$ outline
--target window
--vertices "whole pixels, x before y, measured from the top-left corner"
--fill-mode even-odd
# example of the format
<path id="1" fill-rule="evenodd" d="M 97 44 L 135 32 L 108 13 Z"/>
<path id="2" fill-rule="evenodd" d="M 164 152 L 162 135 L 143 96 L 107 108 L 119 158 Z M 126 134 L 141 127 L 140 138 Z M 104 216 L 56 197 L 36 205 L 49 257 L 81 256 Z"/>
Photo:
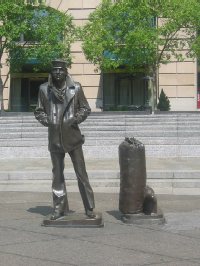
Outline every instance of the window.
<path id="1" fill-rule="evenodd" d="M 29 4 L 35 6 L 37 6 L 41 4 L 45 4 L 46 2 L 46 0 L 25 0 L 25 4 Z"/>

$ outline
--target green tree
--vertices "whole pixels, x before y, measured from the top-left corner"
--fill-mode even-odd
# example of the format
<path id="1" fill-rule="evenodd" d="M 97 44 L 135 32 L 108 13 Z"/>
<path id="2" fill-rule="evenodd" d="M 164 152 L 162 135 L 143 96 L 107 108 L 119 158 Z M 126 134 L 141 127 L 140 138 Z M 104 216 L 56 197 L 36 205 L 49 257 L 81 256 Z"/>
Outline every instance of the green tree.
<path id="1" fill-rule="evenodd" d="M 200 26 L 200 4 L 199 0 L 140 0 L 117 0 L 114 4 L 112 0 L 103 0 L 94 12 L 90 14 L 89 21 L 83 29 L 83 49 L 87 59 L 96 65 L 102 70 L 115 69 L 121 66 L 126 66 L 128 72 L 142 72 L 151 77 L 151 103 L 153 110 L 156 101 L 157 71 L 160 64 L 165 64 L 175 59 L 181 61 L 188 57 L 200 56 L 200 37 L 196 34 Z"/>
<path id="2" fill-rule="evenodd" d="M 61 57 L 67 61 L 69 66 L 71 64 L 70 49 L 70 45 L 74 39 L 75 33 L 75 29 L 72 23 L 72 16 L 59 12 L 59 11 L 41 4 L 36 6 L 29 4 L 25 4 L 24 0 L 0 0 L 0 63 L 1 63 L 3 54 L 6 53 L 8 54 L 7 64 L 10 65 L 10 71 L 19 71 L 24 64 L 34 61 L 35 65 L 34 70 L 37 71 L 43 69 L 47 69 L 52 59 L 56 57 Z M 3 90 L 4 84 L 2 84 L 1 74 L 0 76 L 0 101 L 1 109 L 3 109 Z"/>
<path id="3" fill-rule="evenodd" d="M 160 95 L 159 100 L 157 107 L 160 111 L 169 111 L 170 109 L 170 102 L 167 96 L 164 92 L 162 88 Z"/>

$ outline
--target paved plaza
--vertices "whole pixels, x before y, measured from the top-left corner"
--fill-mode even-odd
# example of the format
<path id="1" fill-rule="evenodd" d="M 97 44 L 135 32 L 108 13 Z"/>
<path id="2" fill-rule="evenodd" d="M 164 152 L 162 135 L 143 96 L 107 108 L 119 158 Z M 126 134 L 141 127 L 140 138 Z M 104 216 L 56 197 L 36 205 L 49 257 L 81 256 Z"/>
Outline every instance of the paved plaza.
<path id="1" fill-rule="evenodd" d="M 71 266 L 111 266 L 148 266 L 191 266 L 200 265 L 200 202 L 199 183 L 200 169 L 199 158 L 147 158 L 147 179 L 155 181 L 150 184 L 157 192 L 158 204 L 164 214 L 166 221 L 165 225 L 153 225 L 149 224 L 141 225 L 126 225 L 120 219 L 121 215 L 118 209 L 119 187 L 119 165 L 118 160 L 86 160 L 90 180 L 95 192 L 96 206 L 96 211 L 102 212 L 105 226 L 101 228 L 62 228 L 41 226 L 42 220 L 52 212 L 51 183 L 51 163 L 49 158 L 40 158 L 24 159 L 17 158 L 13 159 L 0 159 L 0 266 L 55 266 L 60 265 Z M 71 211 L 83 212 L 83 208 L 79 193 L 77 193 L 77 183 L 73 176 L 74 170 L 68 158 L 66 158 L 66 170 L 67 186 L 69 193 L 69 203 Z M 166 179 L 170 181 L 174 177 L 173 195 L 166 192 L 170 191 Z M 179 181 L 184 186 L 182 190 L 176 190 L 174 184 Z M 183 195 L 174 194 L 181 191 Z M 159 180 L 162 187 L 158 188 Z M 163 193 L 158 193 L 162 189 Z"/>
<path id="2" fill-rule="evenodd" d="M 162 225 L 127 225 L 122 223 L 120 219 L 120 214 L 118 210 L 118 193 L 95 193 L 96 203 L 96 210 L 102 212 L 105 224 L 104 228 L 66 228 L 44 227 L 40 225 L 45 216 L 51 213 L 52 209 L 51 204 L 51 193 L 46 192 L 0 192 L 0 266 L 29 266 L 36 265 L 43 266 L 72 265 L 97 266 L 118 265 L 131 265 L 144 266 L 148 265 L 173 266 L 200 266 L 200 196 L 158 195 L 158 203 L 164 213 L 166 220 L 166 224 Z M 79 212 L 83 211 L 79 193 L 69 193 L 69 202 L 71 210 Z"/>

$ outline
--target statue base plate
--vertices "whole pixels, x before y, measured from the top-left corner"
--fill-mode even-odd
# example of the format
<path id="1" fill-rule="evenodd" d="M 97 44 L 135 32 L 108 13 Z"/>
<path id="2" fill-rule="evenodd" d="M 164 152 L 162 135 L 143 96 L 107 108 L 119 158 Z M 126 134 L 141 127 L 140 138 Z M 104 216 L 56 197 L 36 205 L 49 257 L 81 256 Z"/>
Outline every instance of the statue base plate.
<path id="1" fill-rule="evenodd" d="M 152 213 L 151 215 L 147 215 L 143 213 L 133 214 L 122 214 L 121 218 L 124 223 L 129 224 L 146 225 L 154 225 L 152 224 L 160 225 L 165 223 L 165 219 L 163 214 L 161 210 L 157 210 L 159 211 L 156 213 Z"/>
<path id="2" fill-rule="evenodd" d="M 77 228 L 96 228 L 103 227 L 104 225 L 104 224 L 101 213 L 96 213 L 96 217 L 94 218 L 90 218 L 84 214 L 78 213 L 71 213 L 67 215 L 66 215 L 55 220 L 51 220 L 50 217 L 47 219 L 43 220 L 42 226 L 64 227 Z"/>

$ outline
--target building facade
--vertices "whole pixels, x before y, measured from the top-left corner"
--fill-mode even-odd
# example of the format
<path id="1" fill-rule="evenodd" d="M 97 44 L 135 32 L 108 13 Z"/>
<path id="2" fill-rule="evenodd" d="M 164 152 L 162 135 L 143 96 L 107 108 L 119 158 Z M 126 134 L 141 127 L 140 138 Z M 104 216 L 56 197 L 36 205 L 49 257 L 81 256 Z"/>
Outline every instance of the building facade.
<path id="1" fill-rule="evenodd" d="M 81 47 L 81 42 L 77 41 L 72 46 L 72 53 L 73 63 L 69 72 L 75 80 L 81 83 L 84 91 L 92 110 L 96 112 L 104 110 L 112 110 L 113 106 L 145 105 L 148 98 L 147 93 L 147 83 L 143 76 L 137 75 L 135 76 L 125 72 L 124 70 L 119 73 L 101 73 L 95 71 L 95 66 L 86 60 Z M 200 67 L 198 67 L 197 61 L 192 59 L 188 59 L 183 62 L 173 61 L 166 65 L 162 65 L 159 70 L 158 79 L 158 87 L 157 98 L 162 88 L 164 90 L 170 101 L 172 111 L 198 111 L 200 107 Z M 6 53 L 2 61 L 2 78 L 5 85 L 3 99 L 4 97 L 4 108 L 13 111 L 33 111 L 36 104 L 39 85 L 47 80 L 48 73 L 34 73 L 28 70 L 21 73 L 15 73 L 8 75 L 10 69 L 6 65 Z M 95 10 L 96 6 L 100 4 L 101 0 L 46 0 L 46 4 L 63 12 L 71 13 L 74 19 L 74 24 L 78 26 L 83 26 L 87 21 L 88 15 Z"/>

